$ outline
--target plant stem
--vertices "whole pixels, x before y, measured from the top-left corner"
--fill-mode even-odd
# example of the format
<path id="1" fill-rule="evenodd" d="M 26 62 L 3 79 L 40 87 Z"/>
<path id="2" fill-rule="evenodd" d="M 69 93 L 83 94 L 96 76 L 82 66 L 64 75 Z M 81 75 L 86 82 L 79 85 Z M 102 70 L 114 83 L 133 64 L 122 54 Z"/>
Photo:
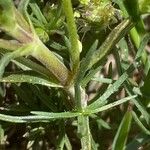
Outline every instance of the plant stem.
<path id="1" fill-rule="evenodd" d="M 78 132 L 81 140 L 81 144 L 82 150 L 91 150 L 92 148 L 91 139 L 91 135 L 89 125 L 89 117 L 87 116 L 79 116 L 78 119 Z"/>
<path id="2" fill-rule="evenodd" d="M 83 116 L 78 116 L 78 131 L 81 142 L 81 144 L 82 150 L 91 150 L 91 137 L 92 137 L 90 132 L 89 123 L 89 117 L 86 115 L 81 115 Z M 84 112 L 84 110 L 87 106 L 87 100 L 85 90 L 81 88 L 80 83 L 75 83 L 75 97 L 77 110 L 80 111 Z"/>
<path id="3" fill-rule="evenodd" d="M 33 51 L 31 55 L 39 61 L 45 66 L 46 66 L 46 68 L 50 70 L 50 71 L 58 80 L 63 86 L 65 86 L 68 80 L 70 73 L 68 69 L 66 67 L 52 52 L 39 40 L 37 43 L 36 49 Z"/>
<path id="4" fill-rule="evenodd" d="M 131 28 L 130 35 L 137 49 L 139 47 L 140 43 L 140 37 L 135 27 L 132 29 Z"/>
<path id="5" fill-rule="evenodd" d="M 13 40 L 8 40 L 0 39 L 0 48 L 5 49 L 11 50 L 15 50 L 21 47 L 23 45 L 18 42 Z"/>
<path id="6" fill-rule="evenodd" d="M 74 76 L 76 76 L 74 75 L 78 72 L 77 71 L 79 64 L 80 55 L 78 41 L 78 36 L 75 22 L 73 12 L 71 1 L 72 0 L 62 0 L 63 7 L 67 22 L 68 32 L 69 30 L 69 35 L 71 46 L 70 52 L 72 64 L 72 69 Z"/>

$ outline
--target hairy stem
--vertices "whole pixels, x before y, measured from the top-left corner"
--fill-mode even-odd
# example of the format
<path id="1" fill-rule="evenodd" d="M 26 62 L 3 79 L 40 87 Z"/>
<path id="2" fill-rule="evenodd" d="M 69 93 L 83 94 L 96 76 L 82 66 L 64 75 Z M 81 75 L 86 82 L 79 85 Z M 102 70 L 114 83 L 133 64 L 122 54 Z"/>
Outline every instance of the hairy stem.
<path id="1" fill-rule="evenodd" d="M 76 74 L 79 64 L 79 55 L 80 55 L 78 43 L 78 36 L 75 22 L 73 12 L 71 1 L 72 0 L 62 0 L 63 8 L 64 8 L 64 12 L 66 17 L 68 30 L 69 31 L 69 35 L 71 46 L 70 52 L 72 64 L 72 68 L 73 74 Z"/>
<path id="2" fill-rule="evenodd" d="M 32 53 L 31 55 L 37 59 L 39 61 L 45 66 L 46 66 L 46 68 L 50 70 L 50 71 L 58 80 L 61 84 L 65 86 L 69 77 L 70 73 L 68 69 L 66 67 L 52 52 L 39 40 L 36 48 Z"/>
<path id="3" fill-rule="evenodd" d="M 0 48 L 5 49 L 11 50 L 15 50 L 21 47 L 22 45 L 22 44 L 14 40 L 8 40 L 0 39 Z"/>
<path id="4" fill-rule="evenodd" d="M 89 117 L 87 116 L 79 116 L 78 119 L 78 132 L 81 142 L 81 146 L 82 150 L 92 150 L 91 137 L 91 135 L 89 125 Z"/>

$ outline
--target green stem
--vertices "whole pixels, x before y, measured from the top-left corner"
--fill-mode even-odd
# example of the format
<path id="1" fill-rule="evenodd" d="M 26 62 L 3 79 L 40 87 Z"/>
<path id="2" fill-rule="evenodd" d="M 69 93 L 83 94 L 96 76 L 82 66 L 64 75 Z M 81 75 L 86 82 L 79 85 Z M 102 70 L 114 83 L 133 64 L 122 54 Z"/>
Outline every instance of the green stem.
<path id="1" fill-rule="evenodd" d="M 17 24 L 13 31 L 9 32 L 9 36 L 10 35 L 22 43 L 27 43 L 32 42 L 34 37 L 33 33 L 29 33 L 21 27 L 18 25 Z"/>
<path id="2" fill-rule="evenodd" d="M 81 140 L 81 144 L 82 150 L 92 150 L 91 137 L 91 135 L 89 125 L 89 117 L 87 116 L 79 116 L 78 119 L 78 132 Z"/>
<path id="3" fill-rule="evenodd" d="M 58 80 L 61 84 L 65 86 L 67 83 L 70 73 L 68 69 L 66 67 L 52 52 L 39 40 L 36 45 L 37 45 L 35 50 L 33 51 L 31 55 L 39 61 L 45 66 L 46 66 L 46 68 L 50 70 L 50 71 Z"/>
<path id="4" fill-rule="evenodd" d="M 138 48 L 140 44 L 140 37 L 135 27 L 130 31 L 130 35 L 133 41 L 135 46 L 137 47 L 135 48 Z"/>
<path id="5" fill-rule="evenodd" d="M 72 7 L 71 0 L 62 0 L 63 7 L 67 22 L 70 40 L 71 46 L 70 52 L 72 64 L 72 68 L 73 74 L 76 74 L 79 64 L 80 55 L 78 41 L 78 37 L 77 30 L 74 18 L 73 11 Z"/>
<path id="6" fill-rule="evenodd" d="M 82 114 L 82 116 L 78 116 L 78 131 L 81 142 L 81 144 L 82 150 L 89 150 L 93 149 L 90 147 L 92 147 L 91 140 L 92 134 L 91 136 L 89 125 L 89 117 L 85 115 Z M 87 100 L 85 90 L 81 88 L 80 83 L 76 82 L 78 83 L 75 83 L 75 94 L 76 106 L 78 111 L 84 112 L 84 110 L 87 106 Z"/>
<path id="7" fill-rule="evenodd" d="M 15 50 L 21 47 L 23 45 L 19 43 L 20 42 L 8 40 L 0 39 L 0 48 L 5 49 L 11 50 Z"/>

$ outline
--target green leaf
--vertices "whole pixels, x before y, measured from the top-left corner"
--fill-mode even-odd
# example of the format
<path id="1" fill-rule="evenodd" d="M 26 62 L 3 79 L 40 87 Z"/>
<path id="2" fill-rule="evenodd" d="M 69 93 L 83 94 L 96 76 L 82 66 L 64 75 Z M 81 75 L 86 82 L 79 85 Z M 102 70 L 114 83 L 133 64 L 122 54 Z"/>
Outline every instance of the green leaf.
<path id="1" fill-rule="evenodd" d="M 93 77 L 97 72 L 102 70 L 103 66 L 100 66 L 95 69 L 93 69 L 89 70 L 89 73 L 85 76 L 81 82 L 81 85 L 83 88 L 87 86 L 88 82 L 90 82 Z"/>
<path id="2" fill-rule="evenodd" d="M 0 76 L 1 78 L 4 72 L 5 67 L 9 64 L 10 61 L 18 57 L 29 55 L 31 53 L 32 49 L 34 46 L 33 44 L 25 44 L 27 45 L 23 46 L 16 50 L 12 52 L 4 54 L 5 55 L 1 58 L 0 63 Z"/>
<path id="3" fill-rule="evenodd" d="M 148 98 L 150 98 L 150 91 L 149 93 L 150 89 L 150 71 L 149 71 L 144 81 L 144 85 L 140 88 L 142 93 L 143 97 Z"/>
<path id="4" fill-rule="evenodd" d="M 150 131 L 145 127 L 139 119 L 135 112 L 133 111 L 132 110 L 132 115 L 134 119 L 137 124 L 142 130 L 145 134 L 150 135 Z"/>
<path id="5" fill-rule="evenodd" d="M 132 118 L 132 113 L 129 111 L 127 111 L 123 118 L 123 120 L 122 120 L 118 130 L 115 136 L 112 146 L 112 150 L 123 150 L 125 146 L 127 139 L 131 124 Z"/>
<path id="6" fill-rule="evenodd" d="M 87 114 L 96 113 L 104 111 L 116 106 L 128 101 L 133 99 L 134 98 L 138 96 L 136 95 L 132 96 L 129 96 L 120 100 L 118 100 L 114 102 L 107 105 L 103 106 L 99 108 L 92 108 L 88 107 L 86 108 L 84 113 Z"/>
<path id="7" fill-rule="evenodd" d="M 24 70 L 24 67 L 27 67 L 29 69 L 27 70 L 32 70 L 37 72 L 48 77 L 50 77 L 55 81 L 56 81 L 56 77 L 55 79 L 54 76 L 53 77 L 49 70 L 45 68 L 41 65 L 38 64 L 31 60 L 24 57 L 20 57 L 16 59 L 15 60 L 17 61 L 12 61 L 15 63 Z M 22 65 L 24 66 L 21 66 Z"/>
<path id="8" fill-rule="evenodd" d="M 103 60 L 104 57 L 105 59 L 105 57 L 110 51 L 119 41 L 133 26 L 133 22 L 132 24 L 131 20 L 127 19 L 127 20 L 122 21 L 119 25 L 114 28 L 106 39 L 103 43 L 99 48 L 97 51 L 95 51 L 92 57 L 92 59 L 88 67 L 89 68 L 90 68 L 95 64 Z"/>
<path id="9" fill-rule="evenodd" d="M 145 47 L 149 41 L 150 39 L 150 35 L 148 32 L 143 38 L 141 41 L 140 45 L 137 52 L 135 59 L 137 59 L 141 57 L 142 55 L 142 53 Z"/>
<path id="10" fill-rule="evenodd" d="M 12 116 L 3 114 L 0 114 L 0 120 L 3 121 L 17 123 L 25 123 L 25 121 L 23 120 L 21 120 L 21 118 L 16 116 Z"/>
<path id="11" fill-rule="evenodd" d="M 72 150 L 72 146 L 68 137 L 66 133 L 65 135 L 65 145 L 67 149 L 68 150 Z"/>
<path id="12" fill-rule="evenodd" d="M 132 101 L 141 113 L 145 119 L 148 125 L 149 125 L 150 120 L 150 116 L 145 107 L 142 103 L 140 99 L 137 97 L 138 98 L 133 98 Z M 127 83 L 125 87 L 126 91 L 127 91 L 128 95 L 132 96 L 134 93 L 132 90 L 132 86 Z"/>
<path id="13" fill-rule="evenodd" d="M 44 24 L 42 25 L 47 24 L 47 21 L 43 15 L 40 9 L 36 3 L 31 3 L 29 4 L 31 8 L 33 13 L 40 22 Z"/>
<path id="14" fill-rule="evenodd" d="M 51 87 L 62 87 L 61 85 L 54 83 L 53 82 L 48 80 L 36 75 L 28 74 L 30 75 L 26 74 L 13 74 L 9 75 L 0 79 L 0 82 L 6 83 L 4 82 L 17 83 L 24 83 L 24 82 L 33 84 L 37 84 L 46 86 Z"/>
<path id="15" fill-rule="evenodd" d="M 105 83 L 110 84 L 114 81 L 112 79 L 99 77 L 95 77 L 90 80 L 96 81 L 101 83 Z"/>
<path id="16" fill-rule="evenodd" d="M 102 119 L 97 115 L 93 114 L 92 113 L 89 117 L 93 119 L 94 120 L 96 120 L 97 124 L 99 129 L 101 129 L 101 127 L 105 128 L 106 129 L 110 129 L 112 128 L 108 125 L 110 124 L 108 123 Z"/>
<path id="17" fill-rule="evenodd" d="M 77 82 L 83 81 L 82 80 L 85 74 L 88 69 L 88 67 L 87 67 L 90 63 L 90 61 L 92 57 L 93 52 L 95 51 L 98 45 L 98 40 L 96 40 L 92 45 L 88 51 L 85 57 L 85 58 L 82 59 L 79 72 L 78 71 Z"/>
<path id="18" fill-rule="evenodd" d="M 113 93 L 117 92 L 121 85 L 125 82 L 128 77 L 128 75 L 125 71 L 125 74 L 124 72 L 122 76 L 121 74 L 121 76 L 116 82 L 109 86 L 103 95 L 90 105 L 88 106 L 89 110 L 91 108 L 97 108 L 103 105 L 107 102 L 107 100 Z"/>
<path id="19" fill-rule="evenodd" d="M 21 13 L 28 23 L 31 30 L 31 32 L 35 33 L 34 28 L 31 21 L 29 16 L 27 12 L 27 8 L 30 1 L 31 0 L 21 0 L 18 6 L 18 11 Z"/>
<path id="20" fill-rule="evenodd" d="M 37 115 L 23 116 L 14 116 L 2 114 L 0 114 L 0 120 L 8 122 L 18 123 L 22 123 L 29 122 L 27 123 L 42 122 L 49 122 L 51 120 L 57 119 L 72 118 L 82 115 L 82 113 L 74 112 L 66 112 L 56 113 L 40 112 L 38 112 L 34 111 L 30 113 L 34 114 L 38 114 Z"/>
<path id="21" fill-rule="evenodd" d="M 4 132 L 5 132 L 1 124 L 0 125 L 0 147 L 1 149 L 3 145 L 4 147 L 5 141 L 5 137 Z"/>
<path id="22" fill-rule="evenodd" d="M 82 115 L 82 113 L 76 112 L 68 112 L 54 113 L 45 112 L 35 111 L 31 111 L 31 113 L 39 116 L 45 116 L 46 118 L 46 116 L 53 119 L 66 118 L 70 118 Z"/>

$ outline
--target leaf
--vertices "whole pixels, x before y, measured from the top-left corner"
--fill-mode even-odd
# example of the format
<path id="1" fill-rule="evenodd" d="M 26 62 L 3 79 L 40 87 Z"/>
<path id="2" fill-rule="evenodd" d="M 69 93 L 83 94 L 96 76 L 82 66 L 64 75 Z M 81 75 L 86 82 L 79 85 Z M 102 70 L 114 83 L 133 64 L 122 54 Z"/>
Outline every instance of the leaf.
<path id="1" fill-rule="evenodd" d="M 99 108 L 92 108 L 88 107 L 86 108 L 84 113 L 87 114 L 96 113 L 104 111 L 116 106 L 128 101 L 133 99 L 134 98 L 138 96 L 136 95 L 132 96 L 129 96 L 124 98 L 120 100 L 118 100 L 114 102 L 107 105 L 103 106 Z"/>
<path id="2" fill-rule="evenodd" d="M 131 20 L 127 19 L 127 20 L 122 21 L 119 25 L 114 28 L 106 39 L 103 43 L 99 48 L 97 51 L 95 51 L 93 55 L 90 63 L 88 67 L 89 68 L 90 68 L 95 64 L 103 60 L 104 57 L 105 59 L 105 57 L 110 51 L 119 41 L 133 26 L 133 22 L 132 24 Z"/>
<path id="3" fill-rule="evenodd" d="M 0 114 L 0 120 L 8 122 L 19 123 L 26 123 L 26 122 L 30 123 L 39 122 L 49 122 L 51 120 L 57 119 L 72 118 L 82 115 L 82 113 L 74 112 L 66 112 L 56 113 L 40 112 L 33 111 L 30 113 L 34 114 L 38 114 L 37 115 L 23 116 L 12 116 L 10 115 Z"/>
<path id="4" fill-rule="evenodd" d="M 126 72 L 121 75 L 121 76 L 116 82 L 109 86 L 103 95 L 90 105 L 88 106 L 89 110 L 91 108 L 97 108 L 103 105 L 107 102 L 107 100 L 111 95 L 117 91 L 118 91 L 118 90 L 123 83 L 125 82 L 128 77 L 128 75 Z"/>
<path id="5" fill-rule="evenodd" d="M 27 45 L 23 46 L 16 50 L 12 52 L 4 54 L 4 55 L 0 60 L 0 76 L 1 78 L 3 74 L 6 66 L 8 65 L 10 61 L 18 57 L 29 55 L 31 53 L 32 49 L 34 46 L 33 44 L 25 44 Z"/>
<path id="6" fill-rule="evenodd" d="M 75 112 L 68 112 L 54 113 L 45 112 L 35 111 L 31 111 L 31 113 L 39 116 L 45 116 L 46 118 L 46 116 L 53 119 L 66 118 L 70 118 L 78 116 L 79 116 L 83 113 Z"/>
<path id="7" fill-rule="evenodd" d="M 148 125 L 149 125 L 150 120 L 150 116 L 145 107 L 142 103 L 140 99 L 138 97 L 133 99 L 132 100 L 132 101 L 136 106 L 141 113 L 145 119 Z M 130 86 L 128 83 L 125 85 L 126 92 L 127 90 L 128 95 L 132 96 L 134 93 L 132 90 L 131 84 Z"/>
<path id="8" fill-rule="evenodd" d="M 99 77 L 95 77 L 90 80 L 96 81 L 101 83 L 105 83 L 110 84 L 114 81 L 112 79 Z"/>
<path id="9" fill-rule="evenodd" d="M 1 78 L 3 74 L 6 67 L 12 59 L 19 57 L 22 49 L 20 48 L 18 50 L 8 53 L 4 54 L 4 56 L 2 56 L 1 60 L 0 58 L 0 78 Z"/>
<path id="10" fill-rule="evenodd" d="M 112 146 L 112 150 L 123 150 L 125 146 L 127 139 L 131 124 L 132 118 L 132 113 L 129 111 L 127 111 L 123 118 L 123 120 L 122 120 L 118 130 L 115 136 Z"/>
<path id="11" fill-rule="evenodd" d="M 150 92 L 149 94 L 150 88 L 150 71 L 149 71 L 145 79 L 144 80 L 144 85 L 140 88 L 142 93 L 143 97 L 148 98 L 150 98 Z"/>
<path id="12" fill-rule="evenodd" d="M 0 120 L 3 121 L 17 123 L 25 123 L 25 121 L 23 120 L 21 120 L 21 118 L 16 116 L 12 116 L 8 115 L 0 114 Z"/>
<path id="13" fill-rule="evenodd" d="M 101 129 L 101 127 L 105 128 L 106 129 L 111 129 L 111 128 L 107 122 L 102 119 L 97 115 L 93 114 L 91 114 L 90 117 L 91 118 L 94 120 L 96 120 L 97 124 L 99 129 Z"/>
<path id="14" fill-rule="evenodd" d="M 93 77 L 97 72 L 102 70 L 103 66 L 99 66 L 99 67 L 95 69 L 91 69 L 87 75 L 85 76 L 81 82 L 81 85 L 83 88 L 87 86 L 85 85 L 89 84 L 87 83 L 90 82 L 91 78 L 93 78 Z"/>
<path id="15" fill-rule="evenodd" d="M 65 145 L 67 149 L 68 150 L 72 150 L 72 146 L 68 137 L 66 133 L 65 135 Z"/>
<path id="16" fill-rule="evenodd" d="M 43 15 L 40 9 L 36 3 L 31 3 L 29 4 L 31 8 L 33 13 L 40 22 L 44 24 L 47 24 L 47 21 Z"/>
<path id="17" fill-rule="evenodd" d="M 98 45 L 98 40 L 96 40 L 92 45 L 88 51 L 85 57 L 85 58 L 82 59 L 79 72 L 78 71 L 77 81 L 78 83 L 81 82 L 85 74 L 88 69 L 88 67 L 87 67 L 90 63 L 90 61 L 92 57 L 93 52 L 95 51 Z"/>
<path id="18" fill-rule="evenodd" d="M 0 148 L 2 148 L 2 147 L 5 143 L 5 132 L 1 124 L 0 125 Z"/>
<path id="19" fill-rule="evenodd" d="M 30 27 L 31 31 L 31 32 L 35 33 L 33 25 L 27 12 L 27 8 L 30 1 L 31 0 L 21 0 L 18 6 L 18 9 L 19 11 L 24 17 L 28 23 Z"/>
<path id="20" fill-rule="evenodd" d="M 142 130 L 145 134 L 150 135 L 150 131 L 145 127 L 139 119 L 135 112 L 133 111 L 132 110 L 132 115 L 134 119 L 137 124 Z"/>
<path id="21" fill-rule="evenodd" d="M 48 77 L 50 77 L 51 76 L 55 82 L 56 78 L 54 80 L 54 78 L 50 72 L 49 70 L 38 64 L 33 61 L 23 57 L 20 57 L 15 60 L 18 62 L 17 65 L 20 67 L 21 67 L 18 63 L 19 63 L 25 66 L 32 70 L 37 72 Z M 23 66 L 22 70 L 24 68 Z"/>
<path id="22" fill-rule="evenodd" d="M 149 41 L 150 39 L 150 34 L 149 33 L 145 35 L 141 41 L 140 46 L 139 47 L 135 58 L 136 60 L 142 56 L 142 53 L 145 47 Z"/>
<path id="23" fill-rule="evenodd" d="M 62 87 L 61 85 L 54 83 L 46 79 L 39 77 L 41 76 L 37 76 L 30 74 L 32 75 L 22 74 L 13 74 L 9 75 L 0 79 L 0 82 L 6 83 L 4 82 L 17 83 L 24 83 L 24 82 L 33 84 L 37 84 L 46 86 L 51 87 Z"/>

